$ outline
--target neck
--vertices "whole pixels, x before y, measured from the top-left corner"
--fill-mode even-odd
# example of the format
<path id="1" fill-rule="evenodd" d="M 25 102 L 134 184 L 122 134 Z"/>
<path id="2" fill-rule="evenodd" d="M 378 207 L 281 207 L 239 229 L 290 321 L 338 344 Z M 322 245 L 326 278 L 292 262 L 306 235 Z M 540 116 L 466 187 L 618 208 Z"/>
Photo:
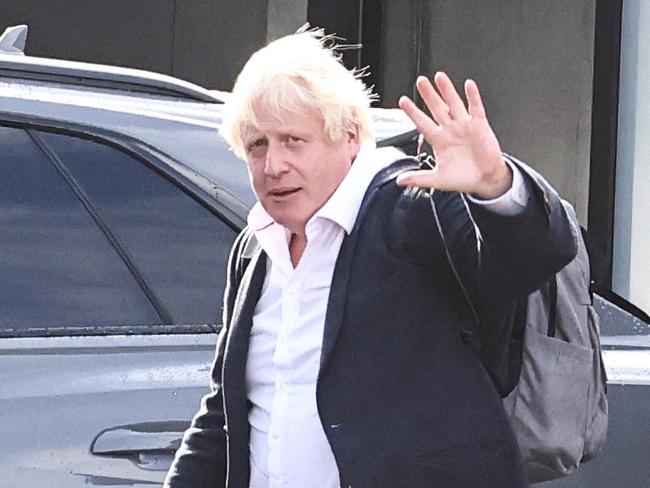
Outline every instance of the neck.
<path id="1" fill-rule="evenodd" d="M 289 245 L 289 249 L 291 261 L 294 268 L 296 268 L 307 245 L 307 240 L 305 234 L 298 234 L 292 233 L 290 238 Z"/>

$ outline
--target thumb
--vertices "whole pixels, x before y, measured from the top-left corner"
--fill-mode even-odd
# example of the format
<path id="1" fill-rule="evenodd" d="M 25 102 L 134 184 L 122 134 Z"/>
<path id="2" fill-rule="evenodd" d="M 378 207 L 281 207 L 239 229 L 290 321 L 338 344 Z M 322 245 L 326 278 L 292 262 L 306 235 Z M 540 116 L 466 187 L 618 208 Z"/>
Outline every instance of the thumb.
<path id="1" fill-rule="evenodd" d="M 419 170 L 407 171 L 399 175 L 396 180 L 396 184 L 399 186 L 414 186 L 426 188 L 435 188 L 437 180 L 437 175 L 438 171 L 435 169 L 430 170 Z"/>

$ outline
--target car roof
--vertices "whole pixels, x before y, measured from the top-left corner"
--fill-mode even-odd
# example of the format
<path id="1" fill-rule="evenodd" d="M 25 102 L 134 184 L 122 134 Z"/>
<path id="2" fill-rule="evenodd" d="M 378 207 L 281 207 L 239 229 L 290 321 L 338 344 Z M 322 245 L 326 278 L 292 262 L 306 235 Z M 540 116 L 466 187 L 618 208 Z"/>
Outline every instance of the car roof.
<path id="1" fill-rule="evenodd" d="M 97 129 L 137 141 L 159 151 L 218 185 L 229 190 L 235 198 L 250 206 L 254 201 L 244 164 L 230 151 L 226 143 L 217 133 L 222 121 L 224 101 L 229 95 L 226 91 L 207 90 L 197 85 L 169 76 L 136 69 L 21 55 L 21 51 L 11 54 L 0 50 L 0 112 L 26 120 L 37 120 L 44 126 L 60 127 L 67 124 L 89 130 Z M 414 126 L 400 109 L 372 109 L 378 141 L 390 141 L 403 135 L 412 136 Z"/>
<path id="2" fill-rule="evenodd" d="M 63 84 L 98 87 L 102 86 L 119 90 L 127 89 L 147 93 L 157 93 L 199 101 L 216 102 L 221 101 L 214 93 L 199 86 L 180 79 L 154 72 L 129 68 L 50 58 L 25 56 L 24 51 L 28 30 L 27 24 L 7 28 L 0 38 L 0 68 L 2 76 L 45 81 L 58 81 Z"/>
<path id="3" fill-rule="evenodd" d="M 64 84 L 99 87 L 103 86 L 119 90 L 128 88 L 132 91 L 147 93 L 156 93 L 199 101 L 212 102 L 222 102 L 212 92 L 199 86 L 167 75 L 136 69 L 48 58 L 43 58 L 10 54 L 0 54 L 2 75 L 10 77 L 14 74 L 17 78 L 50 81 L 58 81 Z"/>

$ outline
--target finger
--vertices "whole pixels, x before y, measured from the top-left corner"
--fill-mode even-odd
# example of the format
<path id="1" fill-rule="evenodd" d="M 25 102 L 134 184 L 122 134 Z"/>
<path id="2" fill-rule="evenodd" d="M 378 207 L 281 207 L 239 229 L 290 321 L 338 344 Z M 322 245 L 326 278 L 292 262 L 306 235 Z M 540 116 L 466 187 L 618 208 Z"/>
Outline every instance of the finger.
<path id="1" fill-rule="evenodd" d="M 466 97 L 468 101 L 469 114 L 474 118 L 487 118 L 478 87 L 475 81 L 467 79 L 464 86 Z"/>
<path id="2" fill-rule="evenodd" d="M 444 101 L 449 108 L 452 118 L 460 120 L 468 117 L 468 112 L 462 99 L 456 90 L 451 80 L 445 72 L 437 72 L 434 77 L 434 81 L 444 100 Z"/>
<path id="3" fill-rule="evenodd" d="M 412 100 L 405 96 L 401 96 L 398 103 L 399 106 L 413 122 L 416 126 L 417 130 L 424 135 L 427 139 L 431 137 L 433 133 L 439 129 L 439 127 L 430 116 L 418 108 Z"/>
<path id="4" fill-rule="evenodd" d="M 448 106 L 435 89 L 428 78 L 423 76 L 419 76 L 416 81 L 416 87 L 425 104 L 430 111 L 435 121 L 440 125 L 448 124 L 451 119 L 450 110 Z"/>
<path id="5" fill-rule="evenodd" d="M 397 177 L 396 182 L 397 186 L 415 186 L 425 188 L 433 188 L 436 186 L 437 178 L 437 172 L 436 168 L 431 170 L 422 170 L 408 171 L 401 174 Z"/>

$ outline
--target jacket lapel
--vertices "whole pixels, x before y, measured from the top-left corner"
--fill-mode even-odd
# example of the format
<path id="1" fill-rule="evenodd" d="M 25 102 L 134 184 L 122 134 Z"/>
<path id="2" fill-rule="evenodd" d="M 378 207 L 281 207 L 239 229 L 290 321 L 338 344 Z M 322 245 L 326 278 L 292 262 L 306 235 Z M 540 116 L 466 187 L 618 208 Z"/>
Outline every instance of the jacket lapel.
<path id="1" fill-rule="evenodd" d="M 372 180 L 365 194 L 352 232 L 344 238 L 338 255 L 333 274 L 326 312 L 319 373 L 319 380 L 322 375 L 328 360 L 333 350 L 340 331 L 343 319 L 345 302 L 352 264 L 356 251 L 359 233 L 359 228 L 372 201 L 377 196 L 377 190 L 403 172 L 419 167 L 419 162 L 411 157 L 395 162 L 380 171 Z"/>
<path id="2" fill-rule="evenodd" d="M 318 377 L 321 377 L 328 359 L 331 354 L 338 336 L 342 322 L 345 299 L 350 276 L 350 269 L 353 260 L 358 239 L 358 232 L 353 231 L 352 233 L 346 236 L 343 240 L 335 266 L 328 299 L 325 321 L 322 347 Z"/>

